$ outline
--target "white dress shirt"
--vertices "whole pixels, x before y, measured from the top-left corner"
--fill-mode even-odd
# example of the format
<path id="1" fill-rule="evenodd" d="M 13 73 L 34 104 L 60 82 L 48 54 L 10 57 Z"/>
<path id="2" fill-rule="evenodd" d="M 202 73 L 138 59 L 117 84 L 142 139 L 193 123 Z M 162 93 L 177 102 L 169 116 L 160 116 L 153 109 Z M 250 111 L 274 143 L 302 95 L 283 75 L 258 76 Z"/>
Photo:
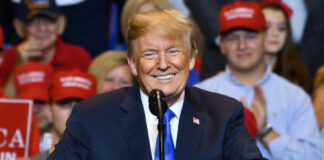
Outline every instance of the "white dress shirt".
<path id="1" fill-rule="evenodd" d="M 39 144 L 40 150 L 40 152 L 44 152 L 50 149 L 53 142 L 53 136 L 51 132 L 45 132 L 43 135 L 42 140 L 40 142 L 40 146 Z"/>
<path id="2" fill-rule="evenodd" d="M 148 133 L 149 138 L 150 146 L 152 157 L 153 160 L 155 156 L 155 150 L 158 133 L 157 124 L 158 126 L 158 121 L 157 117 L 150 112 L 148 100 L 148 96 L 141 90 L 140 89 L 140 94 L 144 109 L 144 111 L 146 122 Z M 178 130 L 179 120 L 183 105 L 184 101 L 184 90 L 181 95 L 177 101 L 170 107 L 169 107 L 171 110 L 175 115 L 175 117 L 171 119 L 170 123 L 171 127 L 171 132 L 174 145 L 175 149 L 176 147 L 176 143 Z"/>

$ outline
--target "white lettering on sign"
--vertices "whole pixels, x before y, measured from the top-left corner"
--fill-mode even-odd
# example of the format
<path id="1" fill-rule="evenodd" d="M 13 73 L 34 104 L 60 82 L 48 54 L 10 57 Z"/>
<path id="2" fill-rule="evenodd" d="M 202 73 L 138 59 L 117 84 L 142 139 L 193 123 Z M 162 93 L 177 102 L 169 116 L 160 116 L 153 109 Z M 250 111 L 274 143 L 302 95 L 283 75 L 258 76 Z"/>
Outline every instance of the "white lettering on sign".
<path id="1" fill-rule="evenodd" d="M 10 148 L 15 148 L 15 145 L 13 144 L 18 143 L 18 148 L 24 148 L 24 145 L 21 133 L 22 132 L 18 129 L 17 129 L 11 141 L 8 146 Z"/>
<path id="2" fill-rule="evenodd" d="M 0 148 L 4 147 L 5 146 L 7 142 L 5 138 L 7 137 L 8 133 L 7 129 L 1 128 L 0 129 L 0 137 L 4 137 L 2 141 L 1 139 L 3 138 L 0 138 Z"/>
<path id="3" fill-rule="evenodd" d="M 22 136 L 20 129 L 16 129 L 15 133 L 14 134 L 11 138 L 8 137 L 8 130 L 4 128 L 0 128 L 0 137 L 4 137 L 2 141 L 1 139 L 3 138 L 0 139 L 0 148 L 1 148 L 7 145 L 7 141 L 6 139 L 10 140 L 10 143 L 8 145 L 9 148 L 13 148 L 17 147 L 20 148 L 24 148 L 25 145 L 24 144 Z M 14 145 L 17 144 L 18 146 Z"/>
<path id="4" fill-rule="evenodd" d="M 14 152 L 1 152 L 0 155 L 0 160 L 16 160 L 17 158 L 17 154 Z"/>

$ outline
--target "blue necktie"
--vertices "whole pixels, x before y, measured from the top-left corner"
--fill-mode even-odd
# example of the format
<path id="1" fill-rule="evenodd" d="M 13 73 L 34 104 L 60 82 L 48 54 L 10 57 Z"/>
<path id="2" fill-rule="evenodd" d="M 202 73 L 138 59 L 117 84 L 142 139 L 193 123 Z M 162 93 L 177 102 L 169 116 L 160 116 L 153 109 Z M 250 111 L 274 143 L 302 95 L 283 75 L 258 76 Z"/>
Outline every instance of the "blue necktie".
<path id="1" fill-rule="evenodd" d="M 173 142 L 172 138 L 170 122 L 173 117 L 175 117 L 175 115 L 169 108 L 166 113 L 165 113 L 163 117 L 164 117 L 165 131 L 165 139 L 164 143 L 165 153 L 165 160 L 174 160 L 174 153 L 175 151 Z M 155 153 L 155 160 L 159 160 L 159 135 L 157 138 Z"/>

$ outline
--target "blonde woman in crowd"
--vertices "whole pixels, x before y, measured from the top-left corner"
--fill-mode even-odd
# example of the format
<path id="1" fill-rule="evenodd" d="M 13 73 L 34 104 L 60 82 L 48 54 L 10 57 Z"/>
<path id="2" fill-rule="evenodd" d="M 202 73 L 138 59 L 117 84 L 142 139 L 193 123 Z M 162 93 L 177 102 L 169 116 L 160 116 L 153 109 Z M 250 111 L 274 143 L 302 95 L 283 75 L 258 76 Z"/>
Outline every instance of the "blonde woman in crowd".
<path id="1" fill-rule="evenodd" d="M 168 0 L 127 0 L 124 5 L 121 15 L 121 27 L 122 33 L 125 39 L 126 39 L 127 29 L 128 24 L 128 20 L 134 16 L 136 14 L 158 9 L 172 9 L 172 7 Z"/>
<path id="2" fill-rule="evenodd" d="M 135 80 L 132 75 L 129 68 L 126 57 L 126 52 L 122 51 L 106 51 L 95 58 L 90 65 L 89 69 L 89 73 L 93 74 L 96 77 L 97 81 L 97 94 L 108 92 L 119 88 L 134 85 L 132 84 L 136 81 Z"/>

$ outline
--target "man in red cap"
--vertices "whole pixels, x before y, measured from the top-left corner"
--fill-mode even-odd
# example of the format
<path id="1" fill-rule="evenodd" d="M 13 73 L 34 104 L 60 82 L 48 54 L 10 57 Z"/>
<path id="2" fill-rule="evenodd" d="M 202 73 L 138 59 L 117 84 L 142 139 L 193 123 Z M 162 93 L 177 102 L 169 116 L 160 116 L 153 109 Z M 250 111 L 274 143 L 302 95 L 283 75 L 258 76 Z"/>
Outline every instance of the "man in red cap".
<path id="1" fill-rule="evenodd" d="M 14 24 L 17 34 L 24 39 L 21 43 L 8 50 L 4 53 L 11 57 L 7 65 L 11 66 L 7 74 L 13 73 L 14 68 L 11 64 L 23 64 L 32 61 L 39 61 L 47 63 L 51 65 L 55 71 L 69 70 L 74 69 L 79 69 L 86 72 L 91 61 L 90 55 L 81 47 L 65 43 L 61 40 L 60 35 L 63 34 L 66 22 L 65 18 L 62 14 L 60 9 L 56 4 L 55 0 L 22 0 L 17 7 L 17 16 Z M 4 86 L 4 92 L 10 97 L 14 97 L 15 95 L 13 87 L 13 82 L 10 78 L 5 82 L 3 82 Z"/>
<path id="2" fill-rule="evenodd" d="M 242 2 L 238 1 L 232 4 L 226 5 L 221 9 L 218 17 L 219 21 L 220 47 L 222 52 L 228 60 L 228 63 L 225 71 L 200 83 L 197 86 L 203 89 L 227 95 L 243 102 L 244 106 L 248 107 L 253 113 L 257 122 L 257 144 L 264 157 L 270 159 L 320 159 L 319 148 L 319 135 L 313 108 L 310 98 L 301 88 L 291 83 L 272 72 L 271 65 L 265 64 L 264 57 L 264 30 L 266 27 L 265 19 L 261 10 L 258 4 L 254 2 Z"/>
<path id="3" fill-rule="evenodd" d="M 37 120 L 38 127 L 41 134 L 40 151 L 44 151 L 50 148 L 51 142 L 51 136 L 50 131 L 52 127 L 52 117 L 51 117 L 49 104 L 50 96 L 49 92 L 50 84 L 53 75 L 53 71 L 52 67 L 48 64 L 43 63 L 39 62 L 29 62 L 29 63 L 19 66 L 16 71 L 14 76 L 15 86 L 17 94 L 16 98 L 23 99 L 29 99 L 33 100 L 33 111 L 36 116 Z"/>
<path id="4" fill-rule="evenodd" d="M 50 149 L 31 159 L 34 160 L 45 160 L 51 151 L 52 152 L 54 150 L 54 146 L 59 140 L 62 136 L 63 132 L 66 127 L 66 122 L 69 116 L 75 103 L 88 98 L 96 94 L 96 80 L 94 76 L 90 74 L 82 72 L 78 70 L 64 72 L 63 71 L 55 73 L 54 77 L 52 81 L 52 86 L 50 91 L 51 97 L 51 105 L 50 109 L 53 120 L 52 137 L 52 144 Z"/>

